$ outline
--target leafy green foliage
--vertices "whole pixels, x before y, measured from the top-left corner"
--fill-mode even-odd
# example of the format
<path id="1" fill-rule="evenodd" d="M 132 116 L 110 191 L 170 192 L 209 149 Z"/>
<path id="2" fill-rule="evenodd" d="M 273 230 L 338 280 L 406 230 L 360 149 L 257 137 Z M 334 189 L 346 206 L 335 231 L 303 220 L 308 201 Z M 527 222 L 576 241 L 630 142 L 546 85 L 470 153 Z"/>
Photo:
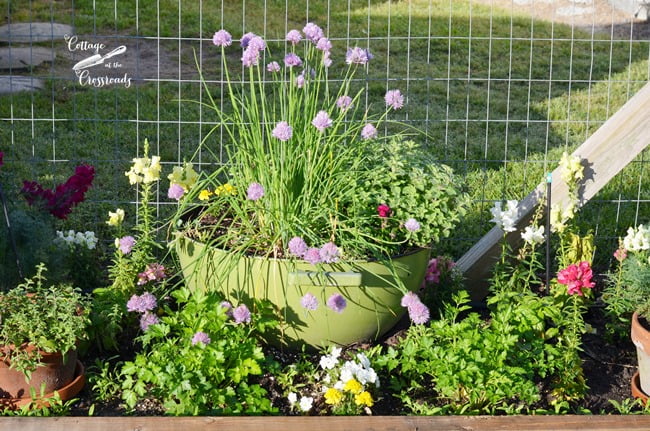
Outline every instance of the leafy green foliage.
<path id="1" fill-rule="evenodd" d="M 0 297 L 1 309 L 0 344 L 11 363 L 11 367 L 28 375 L 39 365 L 40 355 L 38 351 L 28 351 L 27 347 L 32 346 L 45 352 L 59 352 L 64 354 L 76 347 L 77 341 L 87 338 L 86 329 L 89 322 L 90 302 L 78 289 L 66 284 L 61 284 L 48 286 L 44 273 L 47 269 L 41 263 L 34 276 L 7 293 Z"/>
<path id="2" fill-rule="evenodd" d="M 122 398 L 127 406 L 132 409 L 142 398 L 153 397 L 160 400 L 167 412 L 174 415 L 227 414 L 254 414 L 274 412 L 265 390 L 255 381 L 267 364 L 267 360 L 255 338 L 255 334 L 262 334 L 277 324 L 277 319 L 267 304 L 258 303 L 250 325 L 236 324 L 229 317 L 218 296 L 210 294 L 191 293 L 185 289 L 180 289 L 172 293 L 179 307 L 178 312 L 167 308 L 161 323 L 152 325 L 138 338 L 144 349 L 136 355 L 135 359 L 124 363 L 119 373 L 122 383 Z M 199 331 L 206 333 L 211 341 L 206 344 L 202 342 L 192 343 L 193 336 Z"/>
<path id="3" fill-rule="evenodd" d="M 439 163 L 430 155 L 413 141 L 400 137 L 394 137 L 386 142 L 370 146 L 368 150 L 368 169 L 359 175 L 358 188 L 355 194 L 354 204 L 357 210 L 366 216 L 363 220 L 366 226 L 366 230 L 390 243 L 408 242 L 424 247 L 439 242 L 443 237 L 448 237 L 464 215 L 468 201 L 467 196 L 461 192 L 462 188 L 460 181 L 448 166 Z M 403 222 L 414 217 L 420 224 L 421 228 L 414 232 L 408 232 L 403 227 Z M 386 204 L 390 209 L 390 216 L 383 218 L 376 217 L 378 204 Z"/>
<path id="4" fill-rule="evenodd" d="M 444 314 L 440 320 L 432 322 L 430 326 L 412 326 L 398 347 L 390 347 L 386 354 L 377 358 L 376 362 L 389 376 L 390 389 L 416 414 L 494 414 L 500 412 L 530 412 L 541 397 L 538 382 L 551 374 L 554 368 L 546 338 L 551 335 L 544 323 L 549 316 L 549 307 L 532 293 L 504 293 L 494 296 L 492 303 L 495 307 L 486 322 L 478 313 L 471 313 L 462 319 L 460 315 L 469 310 L 467 292 L 460 292 L 454 297 L 455 302 L 446 306 Z"/>

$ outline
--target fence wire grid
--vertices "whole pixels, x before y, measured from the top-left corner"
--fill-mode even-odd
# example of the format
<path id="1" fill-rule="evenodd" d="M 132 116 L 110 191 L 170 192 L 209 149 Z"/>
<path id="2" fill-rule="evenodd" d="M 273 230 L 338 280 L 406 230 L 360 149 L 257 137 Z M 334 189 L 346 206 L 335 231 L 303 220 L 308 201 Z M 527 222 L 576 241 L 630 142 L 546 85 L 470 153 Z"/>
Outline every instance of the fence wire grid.
<path id="1" fill-rule="evenodd" d="M 223 88 L 224 82 L 212 36 L 217 29 L 225 28 L 237 39 L 249 31 L 265 37 L 270 46 L 279 46 L 288 31 L 312 21 L 322 27 L 333 44 L 333 61 L 342 61 L 346 48 L 359 45 L 374 54 L 366 76 L 358 81 L 366 90 L 366 108 L 391 88 L 401 88 L 407 104 L 397 117 L 424 132 L 418 138 L 439 160 L 452 166 L 463 178 L 474 203 L 465 223 L 439 249 L 457 258 L 491 228 L 489 209 L 496 200 L 524 198 L 555 165 L 563 152 L 575 149 L 642 87 L 650 77 L 650 24 L 604 0 L 327 0 L 251 0 L 235 1 L 127 0 L 1 0 L 4 24 L 0 36 L 2 79 L 0 99 L 0 150 L 19 187 L 21 179 L 36 179 L 53 184 L 69 176 L 80 162 L 94 164 L 98 176 L 87 203 L 67 221 L 72 228 L 94 230 L 108 244 L 113 242 L 104 222 L 109 211 L 119 206 L 133 210 L 139 199 L 124 175 L 133 157 L 141 156 L 145 137 L 151 144 L 152 153 L 161 155 L 167 174 L 172 166 L 190 158 L 216 119 L 202 106 L 185 103 L 186 99 L 204 100 L 197 69 L 201 68 L 211 86 Z M 580 214 L 581 222 L 596 233 L 600 245 L 611 249 L 629 225 L 649 221 L 648 154 L 644 152 L 593 199 Z M 155 203 L 162 218 L 172 205 L 162 184 Z M 86 69 L 81 61 L 96 54 L 103 56 L 115 54 Z M 199 153 L 196 166 L 206 167 L 221 160 Z"/>

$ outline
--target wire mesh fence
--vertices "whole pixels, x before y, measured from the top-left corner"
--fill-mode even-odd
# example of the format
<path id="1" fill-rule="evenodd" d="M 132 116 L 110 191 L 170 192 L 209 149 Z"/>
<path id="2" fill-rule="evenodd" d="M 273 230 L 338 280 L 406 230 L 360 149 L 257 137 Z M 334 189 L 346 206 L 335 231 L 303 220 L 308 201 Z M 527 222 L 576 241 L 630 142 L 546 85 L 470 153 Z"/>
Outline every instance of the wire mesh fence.
<path id="1" fill-rule="evenodd" d="M 104 222 L 109 211 L 118 207 L 133 208 L 138 196 L 124 175 L 133 157 L 141 156 L 145 137 L 151 144 L 153 154 L 160 154 L 167 172 L 177 163 L 191 159 L 204 170 L 224 161 L 223 135 L 209 136 L 215 152 L 196 151 L 217 121 L 213 113 L 201 104 L 206 96 L 197 70 L 201 70 L 208 85 L 221 93 L 226 82 L 211 35 L 222 27 L 238 38 L 251 31 L 266 38 L 269 48 L 265 63 L 283 54 L 285 33 L 312 21 L 322 26 L 333 45 L 332 61 L 343 62 L 347 47 L 361 46 L 373 55 L 366 75 L 356 83 L 366 90 L 364 102 L 371 112 L 389 88 L 400 88 L 406 97 L 406 105 L 396 118 L 420 132 L 413 137 L 462 176 L 474 202 L 463 227 L 439 248 L 458 257 L 491 227 L 489 209 L 495 200 L 524 198 L 556 164 L 562 152 L 576 148 L 647 82 L 650 75 L 650 25 L 604 0 L 318 0 L 261 0 L 186 2 L 178 0 L 106 0 L 1 0 L 4 23 L 0 36 L 2 78 L 0 100 L 0 150 L 18 188 L 22 179 L 34 179 L 53 184 L 68 176 L 79 163 L 90 163 L 97 169 L 97 179 L 86 204 L 66 221 L 71 228 L 96 230 L 99 238 L 112 242 Z M 648 154 L 644 153 L 592 200 L 581 213 L 581 221 L 594 231 L 602 246 L 610 248 L 629 225 L 649 221 Z M 173 206 L 163 181 L 155 204 L 162 218 Z M 239 60 L 240 50 L 231 50 L 233 63 Z"/>

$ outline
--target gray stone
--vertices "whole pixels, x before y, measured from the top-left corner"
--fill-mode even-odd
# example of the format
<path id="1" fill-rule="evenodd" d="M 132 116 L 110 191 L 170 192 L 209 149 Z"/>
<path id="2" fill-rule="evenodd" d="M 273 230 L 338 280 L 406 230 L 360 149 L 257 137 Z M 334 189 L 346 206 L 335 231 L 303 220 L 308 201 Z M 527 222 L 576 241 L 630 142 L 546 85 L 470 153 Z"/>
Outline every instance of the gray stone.
<path id="1" fill-rule="evenodd" d="M 595 11 L 593 7 L 586 7 L 568 6 L 570 7 L 558 8 L 556 11 L 557 15 L 562 16 L 575 16 L 591 14 Z"/>
<path id="2" fill-rule="evenodd" d="M 0 94 L 14 93 L 22 91 L 32 91 L 42 89 L 45 87 L 41 79 L 22 76 L 14 76 L 0 75 Z"/>
<path id="3" fill-rule="evenodd" d="M 56 23 L 41 23 L 35 22 L 33 23 L 16 23 L 0 26 L 0 41 L 4 42 L 19 43 L 41 42 L 54 40 L 63 39 L 66 34 L 73 35 L 73 28 L 68 25 Z"/>
<path id="4" fill-rule="evenodd" d="M 45 62 L 52 62 L 56 56 L 53 50 L 47 48 L 32 46 L 34 47 L 0 47 L 0 69 L 27 69 L 38 66 Z"/>
<path id="5" fill-rule="evenodd" d="M 618 9 L 624 11 L 628 13 L 632 16 L 638 19 L 643 20 L 647 22 L 650 11 L 650 1 L 646 0 L 609 0 L 608 2 L 613 6 Z"/>

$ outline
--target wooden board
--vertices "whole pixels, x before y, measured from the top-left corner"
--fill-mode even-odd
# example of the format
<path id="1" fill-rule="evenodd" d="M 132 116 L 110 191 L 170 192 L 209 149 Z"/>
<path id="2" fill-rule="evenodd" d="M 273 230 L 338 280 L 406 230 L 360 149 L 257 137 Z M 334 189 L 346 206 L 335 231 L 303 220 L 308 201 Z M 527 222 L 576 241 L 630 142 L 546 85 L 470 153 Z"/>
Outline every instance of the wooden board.
<path id="1" fill-rule="evenodd" d="M 650 83 L 648 83 L 579 147 L 571 154 L 581 157 L 585 166 L 585 181 L 580 190 L 580 206 L 584 205 L 591 198 L 650 144 Z M 503 237 L 503 231 L 495 226 L 457 261 L 458 268 L 463 272 L 471 298 L 478 301 L 487 295 L 488 280 L 492 266 L 499 256 L 501 251 L 500 242 Z M 515 247 L 521 240 L 520 234 L 531 218 L 547 185 L 543 182 L 519 203 L 516 226 L 518 230 L 507 234 L 507 241 Z M 569 202 L 567 185 L 561 180 L 560 168 L 556 168 L 552 173 L 552 187 L 551 191 L 552 203 L 564 206 Z"/>
<path id="2" fill-rule="evenodd" d="M 522 431 L 561 430 L 632 431 L 650 430 L 650 416 L 578 416 L 568 415 L 564 416 L 449 416 L 435 417 L 407 416 L 301 417 L 109 417 L 14 418 L 12 417 L 0 418 L 0 428 L 7 430 L 34 431 L 98 431 L 103 430 L 174 431 L 178 430 L 189 431 L 322 431 L 345 430 L 358 431 L 435 430 L 464 431 L 479 430 L 503 430 Z"/>

